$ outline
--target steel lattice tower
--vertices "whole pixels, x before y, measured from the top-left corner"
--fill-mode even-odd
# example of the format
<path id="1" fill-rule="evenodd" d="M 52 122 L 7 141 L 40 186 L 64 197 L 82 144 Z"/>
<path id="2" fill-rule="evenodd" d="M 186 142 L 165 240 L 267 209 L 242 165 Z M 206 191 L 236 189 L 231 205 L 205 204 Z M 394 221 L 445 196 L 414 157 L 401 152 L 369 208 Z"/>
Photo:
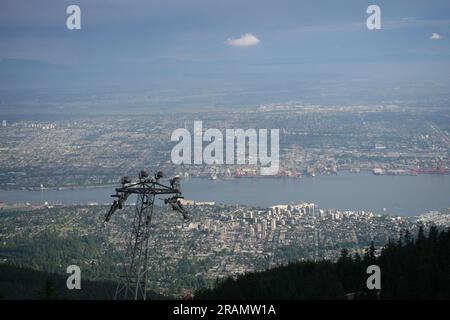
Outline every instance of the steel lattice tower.
<path id="1" fill-rule="evenodd" d="M 125 256 L 122 274 L 120 275 L 115 295 L 115 299 L 146 299 L 148 279 L 148 265 L 149 239 L 151 223 L 155 201 L 157 195 L 171 196 L 163 200 L 173 208 L 172 209 L 181 213 L 186 220 L 188 218 L 186 210 L 182 207 L 180 199 L 182 199 L 179 176 L 169 180 L 170 186 L 161 183 L 160 180 L 163 176 L 162 172 L 158 172 L 154 178 L 148 178 L 148 173 L 142 170 L 139 175 L 139 180 L 134 182 L 127 177 L 122 178 L 122 186 L 116 189 L 116 194 L 111 196 L 117 198 L 113 203 L 109 211 L 105 216 L 105 222 L 109 221 L 112 214 L 118 209 L 122 209 L 123 205 L 130 195 L 136 194 L 137 196 L 133 218 L 131 222 L 131 229 L 125 242 Z"/>

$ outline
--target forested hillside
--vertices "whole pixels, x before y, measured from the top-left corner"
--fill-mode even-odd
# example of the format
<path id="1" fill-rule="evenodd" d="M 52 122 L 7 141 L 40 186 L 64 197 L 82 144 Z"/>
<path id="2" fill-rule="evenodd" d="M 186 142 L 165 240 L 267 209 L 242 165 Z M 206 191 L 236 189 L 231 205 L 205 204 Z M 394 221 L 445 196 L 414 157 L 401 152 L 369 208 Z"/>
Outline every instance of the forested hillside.
<path id="1" fill-rule="evenodd" d="M 66 281 L 68 276 L 53 274 L 4 264 L 0 266 L 0 298 L 3 299 L 59 299 L 113 299 L 115 294 L 116 282 L 82 280 L 80 290 L 68 290 L 66 286 Z M 161 296 L 152 292 L 147 295 L 152 299 L 161 299 Z"/>

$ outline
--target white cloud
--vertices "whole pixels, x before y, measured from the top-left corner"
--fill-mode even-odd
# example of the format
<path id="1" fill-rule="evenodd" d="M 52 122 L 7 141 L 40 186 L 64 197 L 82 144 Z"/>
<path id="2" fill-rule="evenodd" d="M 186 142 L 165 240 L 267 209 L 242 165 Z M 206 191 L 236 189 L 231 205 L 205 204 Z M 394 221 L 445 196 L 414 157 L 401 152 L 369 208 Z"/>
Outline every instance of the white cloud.
<path id="1" fill-rule="evenodd" d="M 436 33 L 432 33 L 431 37 L 429 38 L 432 40 L 439 40 L 443 39 L 443 36 L 439 35 L 441 34 Z"/>
<path id="2" fill-rule="evenodd" d="M 247 33 L 238 38 L 234 39 L 231 38 L 226 41 L 227 44 L 233 46 L 243 47 L 256 45 L 261 42 L 260 41 L 257 37 L 250 33 Z"/>

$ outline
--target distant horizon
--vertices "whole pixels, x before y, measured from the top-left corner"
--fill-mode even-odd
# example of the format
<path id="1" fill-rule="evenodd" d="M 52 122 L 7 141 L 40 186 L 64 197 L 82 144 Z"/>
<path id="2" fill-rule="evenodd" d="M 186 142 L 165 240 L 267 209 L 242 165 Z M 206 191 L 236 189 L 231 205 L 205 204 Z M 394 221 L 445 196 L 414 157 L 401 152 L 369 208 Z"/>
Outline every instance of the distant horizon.
<path id="1" fill-rule="evenodd" d="M 124 103 L 149 97 L 148 106 L 156 106 L 155 100 L 161 99 L 163 109 L 173 98 L 173 105 L 181 105 L 188 109 L 197 105 L 223 106 L 256 105 L 260 103 L 293 100 L 301 100 L 320 103 L 350 103 L 354 101 L 379 102 L 390 99 L 439 101 L 443 105 L 449 103 L 450 71 L 450 3 L 446 1 L 376 1 L 381 10 L 381 30 L 368 30 L 366 24 L 368 2 L 350 0 L 337 3 L 328 1 L 264 1 L 228 2 L 199 0 L 189 1 L 134 1 L 125 3 L 102 1 L 78 1 L 82 21 L 80 30 L 68 30 L 65 26 L 67 1 L 44 0 L 37 6 L 29 6 L 26 1 L 5 0 L 0 6 L 0 67 L 1 105 L 34 102 L 49 103 L 60 97 L 60 102 L 91 102 L 96 100 L 95 92 L 109 94 L 116 100 L 119 92 L 128 96 Z"/>

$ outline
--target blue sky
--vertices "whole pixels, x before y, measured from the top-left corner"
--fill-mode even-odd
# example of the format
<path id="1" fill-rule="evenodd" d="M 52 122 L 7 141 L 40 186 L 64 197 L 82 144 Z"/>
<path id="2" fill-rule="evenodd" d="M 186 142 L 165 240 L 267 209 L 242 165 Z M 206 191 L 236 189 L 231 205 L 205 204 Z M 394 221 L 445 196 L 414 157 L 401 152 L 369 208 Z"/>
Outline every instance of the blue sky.
<path id="1" fill-rule="evenodd" d="M 56 82 L 50 81 L 51 76 L 39 81 L 29 81 L 33 78 L 39 79 L 39 72 L 27 67 L 14 69 L 22 61 L 7 62 L 9 73 L 4 71 L 1 83 L 5 87 L 62 86 L 86 82 L 93 86 L 110 85 L 150 86 L 157 83 L 168 89 L 172 85 L 202 88 L 208 85 L 245 88 L 266 88 L 272 86 L 282 89 L 285 83 L 296 83 L 299 87 L 304 79 L 331 76 L 343 82 L 361 78 L 378 83 L 384 79 L 401 83 L 414 81 L 431 83 L 434 88 L 448 82 L 450 55 L 450 1 L 344 1 L 278 1 L 256 0 L 248 1 L 180 0 L 120 1 L 116 0 L 60 1 L 2 0 L 0 7 L 0 59 L 25 59 L 50 64 L 52 69 L 61 68 L 61 74 L 55 75 Z M 65 8 L 71 4 L 80 5 L 82 13 L 82 30 L 68 31 L 65 25 L 66 16 Z M 366 27 L 366 9 L 369 4 L 380 5 L 382 18 L 382 30 L 369 31 Z M 233 46 L 228 39 L 235 39 L 249 33 L 259 40 L 258 44 L 247 46 Z M 77 81 L 64 80 L 64 73 Z M 437 39 L 430 39 L 433 33 L 438 34 Z M 0 78 L 5 64 L 0 65 Z"/>

